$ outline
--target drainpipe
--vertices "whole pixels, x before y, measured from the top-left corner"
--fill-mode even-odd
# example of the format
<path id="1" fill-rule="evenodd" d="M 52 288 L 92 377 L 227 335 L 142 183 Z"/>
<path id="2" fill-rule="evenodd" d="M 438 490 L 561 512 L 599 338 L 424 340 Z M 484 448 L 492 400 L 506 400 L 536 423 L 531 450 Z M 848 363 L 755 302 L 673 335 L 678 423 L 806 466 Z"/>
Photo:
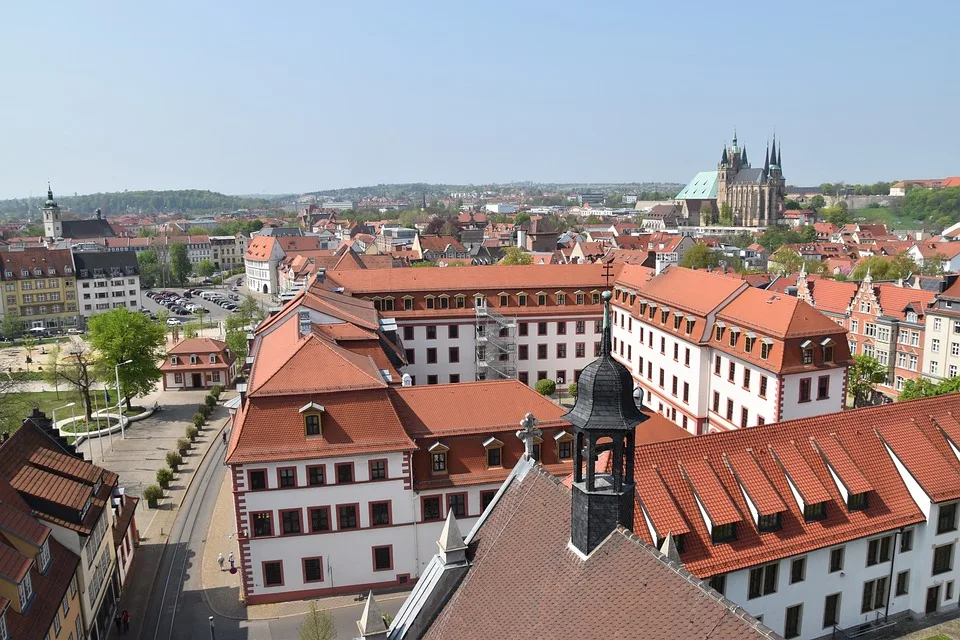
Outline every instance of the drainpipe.
<path id="1" fill-rule="evenodd" d="M 887 588 L 888 592 L 887 594 L 884 618 L 884 622 L 887 622 L 889 612 L 891 595 L 893 588 L 894 565 L 895 561 L 898 537 L 902 535 L 905 527 L 901 527 L 894 535 L 893 546 L 891 558 L 891 564 Z"/>

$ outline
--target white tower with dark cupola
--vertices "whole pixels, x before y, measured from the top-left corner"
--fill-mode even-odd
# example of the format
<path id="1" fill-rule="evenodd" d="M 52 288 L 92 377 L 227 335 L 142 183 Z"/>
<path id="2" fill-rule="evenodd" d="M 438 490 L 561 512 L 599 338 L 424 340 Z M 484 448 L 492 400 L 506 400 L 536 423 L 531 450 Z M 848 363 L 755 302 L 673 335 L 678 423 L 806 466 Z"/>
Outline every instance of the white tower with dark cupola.
<path id="1" fill-rule="evenodd" d="M 44 228 L 44 233 L 47 238 L 63 238 L 62 218 L 61 211 L 58 205 L 53 198 L 52 190 L 48 181 L 47 200 L 43 209 L 42 216 Z"/>

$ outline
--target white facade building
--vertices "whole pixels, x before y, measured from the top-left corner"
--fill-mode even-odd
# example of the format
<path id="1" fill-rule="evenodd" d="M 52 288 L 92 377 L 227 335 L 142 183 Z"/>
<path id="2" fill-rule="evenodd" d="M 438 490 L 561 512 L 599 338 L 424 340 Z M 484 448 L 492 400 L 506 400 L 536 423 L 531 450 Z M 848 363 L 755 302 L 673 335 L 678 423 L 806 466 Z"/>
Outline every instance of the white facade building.
<path id="1" fill-rule="evenodd" d="M 85 320 L 96 314 L 119 308 L 125 308 L 131 311 L 136 311 L 141 307 L 140 294 L 140 280 L 137 259 L 133 251 L 95 253 L 79 252 L 74 254 L 79 311 Z"/>

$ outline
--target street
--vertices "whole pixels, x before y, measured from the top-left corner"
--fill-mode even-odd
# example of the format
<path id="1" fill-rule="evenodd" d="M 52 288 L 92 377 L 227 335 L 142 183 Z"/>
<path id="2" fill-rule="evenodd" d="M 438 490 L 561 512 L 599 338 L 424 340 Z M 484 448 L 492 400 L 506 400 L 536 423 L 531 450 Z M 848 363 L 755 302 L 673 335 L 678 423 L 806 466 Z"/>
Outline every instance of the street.
<path id="1" fill-rule="evenodd" d="M 179 510 L 153 581 L 146 611 L 142 612 L 144 626 L 141 637 L 147 640 L 199 639 L 274 640 L 298 638 L 302 615 L 264 620 L 239 620 L 215 614 L 208 605 L 201 583 L 199 566 L 214 505 L 227 469 L 222 463 L 225 446 L 218 437 L 200 466 Z M 356 623 L 362 612 L 362 602 L 331 610 L 339 638 L 346 639 L 356 636 Z M 402 597 L 379 602 L 384 613 L 395 614 L 403 601 Z M 214 617 L 214 634 L 210 629 L 209 617 Z"/>

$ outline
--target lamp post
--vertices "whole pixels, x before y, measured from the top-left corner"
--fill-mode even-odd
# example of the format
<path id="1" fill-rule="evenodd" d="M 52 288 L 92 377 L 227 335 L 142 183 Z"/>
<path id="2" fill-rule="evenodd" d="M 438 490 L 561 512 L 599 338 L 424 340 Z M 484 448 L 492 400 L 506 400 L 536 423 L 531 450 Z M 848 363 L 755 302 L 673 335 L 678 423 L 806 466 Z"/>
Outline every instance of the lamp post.
<path id="1" fill-rule="evenodd" d="M 129 364 L 133 361 L 129 359 L 115 365 L 115 370 L 117 394 L 118 402 L 117 406 L 121 429 L 121 435 L 124 440 L 125 436 L 122 419 L 122 414 L 120 405 L 121 403 L 121 392 L 119 378 L 119 367 L 125 365 Z"/>
<path id="2" fill-rule="evenodd" d="M 75 406 L 76 402 L 72 402 L 61 407 L 56 408 L 52 410 L 53 423 L 56 428 L 57 423 L 56 418 L 56 411 L 58 410 Z"/>
<path id="3" fill-rule="evenodd" d="M 558 377 L 555 382 L 556 382 L 556 386 L 558 395 L 558 402 L 562 407 L 562 391 L 561 384 L 563 383 L 563 379 Z"/>

